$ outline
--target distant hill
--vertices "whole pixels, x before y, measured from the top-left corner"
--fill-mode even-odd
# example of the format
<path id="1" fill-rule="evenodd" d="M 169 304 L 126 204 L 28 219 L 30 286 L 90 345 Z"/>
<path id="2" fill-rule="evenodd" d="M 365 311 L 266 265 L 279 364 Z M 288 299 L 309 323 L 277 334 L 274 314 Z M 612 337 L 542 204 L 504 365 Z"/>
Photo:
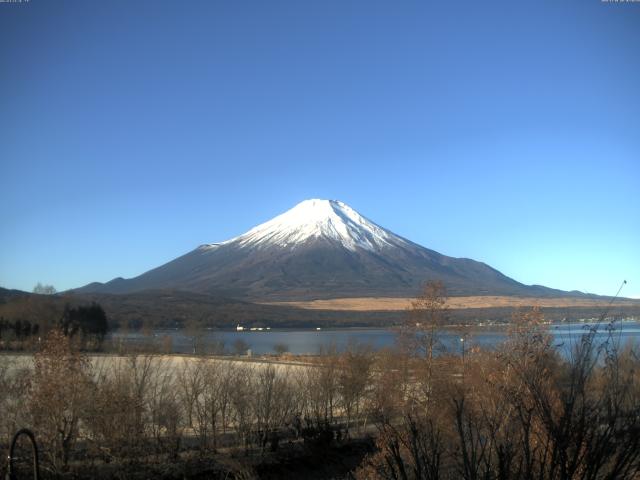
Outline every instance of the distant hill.
<path id="1" fill-rule="evenodd" d="M 405 309 L 352 311 L 325 309 L 308 309 L 287 305 L 264 305 L 217 296 L 179 291 L 147 291 L 128 294 L 80 294 L 66 297 L 76 303 L 86 303 L 94 301 L 103 306 L 112 325 L 118 324 L 139 327 L 143 323 L 155 327 L 182 327 L 192 323 L 203 327 L 234 328 L 238 323 L 247 326 L 267 326 L 283 328 L 357 326 L 387 326 L 400 324 L 407 318 Z M 479 308 L 453 308 L 449 313 L 450 323 L 471 323 L 488 320 L 506 322 L 510 320 L 515 308 L 511 305 Z M 560 321 L 564 319 L 574 319 L 597 317 L 605 310 L 601 304 L 596 306 L 545 307 L 541 309 L 548 320 Z M 640 316 L 640 302 L 621 302 L 611 309 L 611 315 Z"/>
<path id="2" fill-rule="evenodd" d="M 99 293 L 44 295 L 0 288 L 0 316 L 10 320 L 25 319 L 44 327 L 54 325 L 60 318 L 65 305 L 86 305 L 94 301 L 104 307 L 110 327 L 126 326 L 136 329 L 144 325 L 154 328 L 179 328 L 192 324 L 202 327 L 223 328 L 233 328 L 239 323 L 246 326 L 267 326 L 285 328 L 355 326 L 387 326 L 400 324 L 407 319 L 404 307 L 399 306 L 397 310 L 370 310 L 348 311 L 328 308 L 324 309 L 308 309 L 290 305 L 263 305 L 220 296 L 168 290 L 147 291 L 128 294 L 103 294 Z M 487 320 L 500 322 L 509 321 L 514 310 L 514 306 L 495 306 L 479 308 L 453 308 L 449 313 L 451 323 L 470 323 Z M 541 309 L 548 320 L 578 319 L 596 317 L 604 311 L 603 305 L 591 306 L 544 307 Z M 630 302 L 618 302 L 611 310 L 611 315 L 624 316 L 640 316 L 640 301 Z"/>
<path id="3" fill-rule="evenodd" d="M 288 211 L 238 237 L 221 243 L 205 244 L 178 258 L 131 279 L 117 278 L 106 283 L 92 283 L 76 290 L 75 293 L 95 293 L 120 294 L 167 289 L 259 301 L 319 299 L 357 297 L 413 297 L 426 280 L 442 280 L 450 296 L 491 295 L 513 295 L 536 297 L 582 296 L 581 292 L 567 292 L 536 285 L 528 286 L 510 278 L 488 265 L 471 259 L 449 257 L 411 242 L 372 222 L 344 203 L 332 200 L 306 200 Z"/>
<path id="4" fill-rule="evenodd" d="M 0 304 L 4 303 L 14 298 L 27 297 L 32 295 L 31 293 L 19 290 L 12 289 L 8 289 L 0 287 Z"/>

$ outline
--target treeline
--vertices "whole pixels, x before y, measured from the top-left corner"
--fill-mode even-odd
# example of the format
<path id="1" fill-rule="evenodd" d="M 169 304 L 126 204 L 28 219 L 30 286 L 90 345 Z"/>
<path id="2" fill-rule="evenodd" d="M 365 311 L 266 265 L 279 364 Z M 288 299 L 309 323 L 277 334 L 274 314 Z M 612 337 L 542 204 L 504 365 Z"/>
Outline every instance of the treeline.
<path id="1" fill-rule="evenodd" d="M 421 480 L 434 479 L 636 479 L 640 468 L 640 362 L 636 348 L 622 349 L 615 334 L 606 343 L 595 344 L 595 329 L 576 338 L 572 356 L 566 358 L 559 356 L 538 310 L 517 315 L 508 341 L 497 351 L 464 348 L 469 339 L 462 329 L 459 352 L 443 352 L 437 328 L 446 315 L 436 296 L 418 305 L 397 349 L 377 352 L 354 343 L 342 353 L 326 350 L 311 363 L 291 365 L 247 362 L 199 357 L 168 357 L 148 355 L 105 357 L 90 361 L 61 330 L 52 330 L 31 364 L 10 365 L 5 359 L 0 374 L 1 439 L 5 445 L 16 428 L 31 427 L 42 447 L 44 469 L 51 476 L 66 474 L 79 478 L 133 477 L 135 471 L 161 478 L 260 478 L 260 465 L 277 463 L 287 451 L 316 452 L 310 468 L 322 468 L 331 449 L 352 444 L 356 438 L 370 437 L 375 448 L 344 478 Z"/>
<path id="2" fill-rule="evenodd" d="M 39 334 L 40 330 L 40 324 L 33 324 L 28 320 L 22 320 L 18 319 L 13 322 L 2 317 L 0 317 L 0 341 L 7 339 L 14 339 L 19 340 L 26 339 Z"/>
<path id="3" fill-rule="evenodd" d="M 20 292 L 9 295 L 10 291 L 0 289 L 0 316 L 12 322 L 18 319 L 39 324 L 42 332 L 57 324 L 67 304 L 74 306 L 96 303 L 102 306 L 106 314 L 110 331 L 120 329 L 134 331 L 167 328 L 180 328 L 192 323 L 201 328 L 232 328 L 238 323 L 251 327 L 299 328 L 318 327 L 385 327 L 402 325 L 406 318 L 406 311 L 349 311 L 309 310 L 287 306 L 258 304 L 225 297 L 177 291 L 148 291 L 123 295 L 92 294 L 36 295 Z M 455 309 L 448 312 L 448 323 L 453 324 L 473 324 L 481 322 L 509 323 L 514 310 L 512 307 Z M 597 307 L 546 307 L 541 309 L 548 321 L 571 321 L 587 318 L 597 318 L 601 312 Z M 616 306 L 610 313 L 617 317 L 640 317 L 640 304 Z"/>
<path id="4" fill-rule="evenodd" d="M 67 302 L 56 318 L 56 310 L 49 311 L 49 315 L 40 318 L 36 315 L 31 314 L 34 310 L 19 307 L 8 311 L 8 315 L 13 316 L 13 320 L 0 315 L 0 348 L 7 350 L 20 350 L 37 348 L 41 340 L 41 336 L 54 329 L 58 329 L 66 336 L 75 340 L 80 347 L 86 349 L 96 349 L 100 348 L 109 329 L 106 315 L 103 308 L 98 304 L 93 302 L 88 305 L 71 306 Z M 22 299 L 18 301 L 24 306 L 29 304 L 28 300 Z"/>
<path id="5" fill-rule="evenodd" d="M 286 328 L 331 327 L 385 327 L 402 325 L 406 318 L 406 311 L 348 311 L 312 310 L 288 306 L 259 304 L 229 298 L 177 291 L 149 291 L 130 294 L 115 295 L 99 294 L 86 294 L 77 296 L 77 302 L 95 301 L 103 306 L 113 327 L 119 326 L 131 329 L 150 328 L 171 328 L 180 327 L 189 322 L 195 322 L 202 328 L 230 328 L 239 323 L 246 326 Z M 448 314 L 449 324 L 472 324 L 480 322 L 510 323 L 514 307 L 493 307 L 489 308 L 474 308 L 450 310 Z M 587 318 L 599 318 L 602 307 L 543 307 L 542 311 L 549 322 L 572 321 Z M 615 306 L 610 314 L 620 317 L 640 317 L 640 303 L 633 305 Z"/>

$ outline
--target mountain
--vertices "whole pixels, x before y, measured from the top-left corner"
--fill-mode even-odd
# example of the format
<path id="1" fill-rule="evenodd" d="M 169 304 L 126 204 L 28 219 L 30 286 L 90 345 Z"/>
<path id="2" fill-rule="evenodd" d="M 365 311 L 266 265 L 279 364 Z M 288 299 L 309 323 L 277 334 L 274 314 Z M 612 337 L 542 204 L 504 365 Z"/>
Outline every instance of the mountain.
<path id="1" fill-rule="evenodd" d="M 525 286 L 485 264 L 471 259 L 449 257 L 411 242 L 374 223 L 340 201 L 312 199 L 304 201 L 282 214 L 250 230 L 244 234 L 221 243 L 204 244 L 190 252 L 163 265 L 131 279 L 117 278 L 106 283 L 92 283 L 75 291 L 81 293 L 103 293 L 118 294 L 161 289 L 169 289 L 263 300 L 289 300 L 349 297 L 414 296 L 426 280 L 435 279 L 444 281 L 449 295 L 497 295 L 564 296 L 570 293 L 539 286 Z"/>
<path id="2" fill-rule="evenodd" d="M 32 294 L 24 291 L 12 289 L 7 289 L 0 286 L 0 305 L 16 298 L 22 298 L 31 296 Z"/>

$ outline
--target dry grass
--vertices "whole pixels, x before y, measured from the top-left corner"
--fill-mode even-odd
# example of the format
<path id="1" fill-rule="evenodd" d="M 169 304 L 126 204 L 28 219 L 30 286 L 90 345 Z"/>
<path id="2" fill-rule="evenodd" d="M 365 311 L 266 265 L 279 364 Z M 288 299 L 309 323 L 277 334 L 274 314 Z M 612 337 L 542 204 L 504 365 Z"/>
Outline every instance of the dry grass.
<path id="1" fill-rule="evenodd" d="M 211 363 L 230 364 L 235 367 L 246 366 L 259 370 L 273 364 L 278 371 L 294 372 L 314 365 L 313 358 L 301 356 L 289 356 L 281 358 L 276 357 L 270 358 L 258 357 L 216 357 L 196 356 L 177 354 L 124 355 L 114 354 L 107 354 L 93 355 L 89 354 L 87 357 L 95 373 L 105 372 L 118 367 L 126 367 L 132 356 L 136 356 L 141 358 L 150 357 L 153 365 L 160 366 L 163 371 L 176 374 L 182 371 L 185 365 L 189 363 L 203 361 Z M 0 353 L 0 368 L 12 373 L 16 370 L 33 370 L 33 353 Z"/>
<path id="2" fill-rule="evenodd" d="M 499 296 L 468 296 L 466 297 L 450 297 L 447 301 L 447 306 L 453 309 L 512 307 L 531 307 L 535 306 L 542 307 L 602 307 L 608 304 L 609 300 L 582 298 L 546 298 Z M 407 309 L 413 299 L 409 298 L 364 297 L 345 298 L 321 300 L 280 302 L 270 302 L 264 304 L 290 306 L 313 310 L 364 311 L 399 311 Z M 640 301 L 624 300 L 615 301 L 615 306 L 638 305 Z"/>

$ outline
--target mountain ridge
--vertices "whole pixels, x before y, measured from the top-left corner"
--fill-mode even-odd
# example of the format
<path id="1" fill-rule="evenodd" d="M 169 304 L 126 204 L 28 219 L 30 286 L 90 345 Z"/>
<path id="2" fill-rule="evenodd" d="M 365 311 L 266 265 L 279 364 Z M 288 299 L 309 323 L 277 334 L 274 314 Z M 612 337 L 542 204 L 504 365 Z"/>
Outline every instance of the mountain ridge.
<path id="1" fill-rule="evenodd" d="M 281 300 L 391 296 L 414 296 L 426 280 L 442 280 L 451 296 L 481 295 L 569 296 L 585 294 L 553 289 L 541 286 L 528 286 L 508 277 L 487 264 L 472 259 L 448 257 L 395 234 L 372 221 L 344 203 L 336 200 L 311 199 L 303 201 L 284 213 L 254 227 L 243 234 L 222 242 L 201 245 L 181 256 L 131 279 L 116 278 L 106 283 L 95 282 L 75 290 L 80 293 L 130 293 L 153 289 L 177 289 L 199 293 L 211 293 L 254 300 Z"/>

